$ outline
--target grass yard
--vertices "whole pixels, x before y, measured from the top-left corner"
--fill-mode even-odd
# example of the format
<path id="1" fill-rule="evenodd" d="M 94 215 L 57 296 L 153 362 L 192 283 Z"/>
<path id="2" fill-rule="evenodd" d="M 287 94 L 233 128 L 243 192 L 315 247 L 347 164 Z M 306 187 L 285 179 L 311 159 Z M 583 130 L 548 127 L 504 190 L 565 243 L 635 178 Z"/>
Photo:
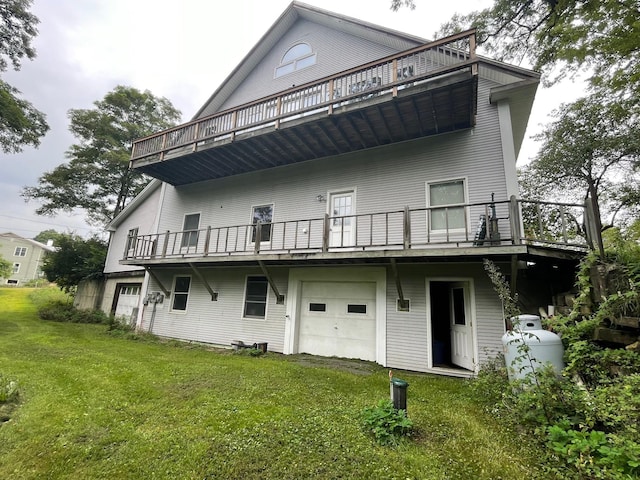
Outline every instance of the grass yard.
<path id="1" fill-rule="evenodd" d="M 401 372 L 396 375 L 408 381 L 408 410 L 417 432 L 411 439 L 397 447 L 381 447 L 360 427 L 359 412 L 389 395 L 388 371 L 366 362 L 338 362 L 301 356 L 284 356 L 272 353 L 257 358 L 173 342 L 138 341 L 106 333 L 106 326 L 46 322 L 38 319 L 29 289 L 0 289 L 0 376 L 19 382 L 20 403 L 0 427 L 0 479 L 259 479 L 513 479 L 542 478 L 536 462 L 536 453 L 519 435 L 505 430 L 474 404 L 464 380 Z"/>

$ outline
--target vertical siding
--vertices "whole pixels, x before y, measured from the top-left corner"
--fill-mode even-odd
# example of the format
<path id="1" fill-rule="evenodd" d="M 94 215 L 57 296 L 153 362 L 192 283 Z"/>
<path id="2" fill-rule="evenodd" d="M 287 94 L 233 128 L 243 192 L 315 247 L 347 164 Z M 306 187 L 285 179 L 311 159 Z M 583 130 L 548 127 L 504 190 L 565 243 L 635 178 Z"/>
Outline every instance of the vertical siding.
<path id="1" fill-rule="evenodd" d="M 125 219 L 118 226 L 115 232 L 111 234 L 104 272 L 107 273 L 143 270 L 139 267 L 118 264 L 123 257 L 124 251 L 126 244 L 129 230 L 135 228 L 139 228 L 139 235 L 155 233 L 154 226 L 157 210 L 159 205 L 161 188 L 155 188 L 157 189 Z"/>
<path id="2" fill-rule="evenodd" d="M 201 271 L 211 287 L 219 294 L 218 301 L 212 301 L 209 293 L 206 288 L 190 270 L 161 270 L 156 273 L 165 287 L 171 290 L 174 275 L 191 275 L 191 285 L 186 312 L 171 312 L 171 298 L 165 299 L 164 303 L 157 305 L 152 333 L 162 336 L 228 346 L 235 340 L 241 340 L 246 343 L 267 342 L 269 351 L 283 352 L 285 317 L 285 305 L 277 305 L 274 294 L 269 287 L 268 294 L 267 314 L 265 319 L 242 319 L 244 298 L 245 280 L 247 275 L 262 275 L 261 270 L 254 268 L 237 268 L 235 269 L 202 269 Z M 281 294 L 286 295 L 288 276 L 288 268 L 270 268 L 270 273 Z M 151 321 L 153 306 L 147 305 L 144 310 L 142 328 L 147 331 Z M 151 279 L 148 291 L 161 291 L 154 279 Z"/>
<path id="3" fill-rule="evenodd" d="M 397 293 L 394 279 L 389 276 L 387 284 L 388 295 L 387 314 L 387 363 L 389 367 L 421 371 L 426 371 L 428 355 L 432 352 L 427 340 L 426 278 L 472 278 L 474 287 L 476 347 L 480 364 L 501 351 L 501 338 L 504 332 L 501 305 L 480 262 L 459 264 L 399 265 L 399 272 L 405 297 L 411 300 L 411 312 L 396 312 Z"/>
<path id="4" fill-rule="evenodd" d="M 226 101 L 220 110 L 222 110 L 288 89 L 294 85 L 300 85 L 383 57 L 398 52 L 390 47 L 378 44 L 368 40 L 301 19 L 283 36 L 277 44 L 262 60 L 251 73 Z M 284 54 L 297 43 L 307 43 L 316 54 L 316 64 L 298 71 L 274 79 L 275 68 L 279 65 Z M 205 109 L 201 116 L 205 116 L 216 112 Z M 405 48 L 411 48 L 408 44 Z"/>

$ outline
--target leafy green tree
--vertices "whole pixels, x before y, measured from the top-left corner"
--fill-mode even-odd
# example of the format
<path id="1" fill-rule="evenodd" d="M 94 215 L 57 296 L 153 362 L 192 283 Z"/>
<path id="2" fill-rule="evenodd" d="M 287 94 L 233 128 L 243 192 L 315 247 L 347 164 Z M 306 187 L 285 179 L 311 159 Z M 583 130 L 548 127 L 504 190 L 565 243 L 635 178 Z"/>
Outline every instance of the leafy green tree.
<path id="1" fill-rule="evenodd" d="M 6 153 L 13 153 L 20 152 L 25 145 L 39 146 L 41 138 L 49 129 L 43 113 L 34 108 L 32 104 L 20 97 L 20 93 L 17 89 L 0 79 L 0 149 Z M 36 54 L 31 42 L 37 33 L 38 18 L 28 11 L 33 0 L 0 0 L 0 72 L 6 71 L 10 66 L 15 70 L 19 70 L 23 59 L 33 59 Z"/>
<path id="2" fill-rule="evenodd" d="M 70 147 L 66 154 L 69 161 L 42 175 L 37 187 L 25 187 L 21 193 L 26 200 L 35 199 L 43 203 L 35 212 L 41 215 L 54 215 L 60 211 L 70 212 L 77 208 L 84 210 L 90 223 L 97 225 L 109 223 L 148 182 L 148 178 L 129 168 L 130 153 L 133 140 L 175 125 L 181 115 L 166 98 L 155 97 L 149 90 L 142 92 L 132 87 L 118 86 L 101 100 L 94 102 L 95 108 L 69 110 L 70 130 L 80 142 Z"/>
<path id="3" fill-rule="evenodd" d="M 62 289 L 68 292 L 78 285 L 81 280 L 97 279 L 102 277 L 107 250 L 107 244 L 98 238 L 91 238 L 86 240 L 77 235 L 65 235 L 60 236 L 56 252 L 49 252 L 43 262 L 42 270 L 49 281 L 54 282 Z"/>
<path id="4" fill-rule="evenodd" d="M 8 278 L 11 276 L 12 270 L 12 263 L 5 259 L 0 254 L 0 278 Z"/>
<path id="5" fill-rule="evenodd" d="M 450 33 L 472 27 L 478 28 L 478 41 L 490 55 L 506 61 L 520 62 L 525 57 L 531 60 L 534 68 L 546 74 L 547 80 L 555 81 L 586 69 L 590 69 L 590 82 L 595 86 L 602 86 L 634 96 L 638 95 L 640 79 L 640 5 L 637 0 L 495 0 L 491 7 L 465 15 L 455 15 L 450 22 L 442 26 L 442 33 Z"/>
<path id="6" fill-rule="evenodd" d="M 34 241 L 35 240 L 41 243 L 46 244 L 50 240 L 52 240 L 54 246 L 57 246 L 61 237 L 63 237 L 65 234 L 58 232 L 53 229 L 48 229 L 42 231 L 34 237 Z"/>

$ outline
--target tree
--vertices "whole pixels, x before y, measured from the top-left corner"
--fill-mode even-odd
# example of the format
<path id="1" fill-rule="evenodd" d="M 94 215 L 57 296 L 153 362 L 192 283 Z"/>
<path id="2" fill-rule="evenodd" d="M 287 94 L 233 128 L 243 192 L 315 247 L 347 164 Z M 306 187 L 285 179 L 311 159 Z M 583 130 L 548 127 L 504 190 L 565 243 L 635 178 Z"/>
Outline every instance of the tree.
<path id="1" fill-rule="evenodd" d="M 48 281 L 57 283 L 59 288 L 69 292 L 83 280 L 97 279 L 102 277 L 107 250 L 107 244 L 98 238 L 92 238 L 85 240 L 77 235 L 65 235 L 60 236 L 56 251 L 47 254 L 43 263 L 42 269 Z"/>
<path id="2" fill-rule="evenodd" d="M 533 161 L 521 171 L 526 178 L 525 187 L 540 198 L 566 200 L 581 202 L 589 198 L 593 202 L 596 227 L 598 232 L 611 228 L 617 221 L 631 220 L 639 204 L 633 192 L 637 192 L 640 179 L 640 139 L 637 132 L 640 128 L 640 109 L 632 101 L 605 102 L 600 95 L 594 94 L 570 104 L 564 104 L 552 114 L 554 119 L 536 139 L 542 142 L 540 151 Z"/>
<path id="3" fill-rule="evenodd" d="M 407 7 L 411 9 L 411 10 L 415 9 L 415 4 L 414 0 L 392 0 L 391 3 L 391 10 L 396 11 L 403 7 Z"/>
<path id="4" fill-rule="evenodd" d="M 49 129 L 43 113 L 34 108 L 32 104 L 19 97 L 20 92 L 10 85 L 0 79 L 0 149 L 6 153 L 15 153 L 21 151 L 23 146 L 27 145 L 38 146 L 41 138 Z M 20 69 L 22 60 L 26 58 L 30 60 L 35 57 L 35 50 L 30 43 L 37 34 L 38 18 L 28 11 L 33 0 L 0 0 L 0 73 L 5 71 L 11 66 L 15 71 Z"/>
<path id="5" fill-rule="evenodd" d="M 66 234 L 60 233 L 53 229 L 49 229 L 42 231 L 34 237 L 34 241 L 35 240 L 46 245 L 49 240 L 53 241 L 53 245 L 57 246 L 61 237 L 62 237 Z"/>
<path id="6" fill-rule="evenodd" d="M 465 15 L 455 15 L 450 22 L 442 26 L 442 32 L 446 34 L 472 27 L 478 28 L 478 41 L 491 55 L 503 60 L 520 62 L 525 57 L 530 58 L 534 69 L 541 70 L 551 82 L 588 68 L 591 72 L 589 80 L 594 87 L 601 86 L 638 97 L 640 86 L 640 7 L 637 0 L 496 0 L 491 7 Z M 554 78 L 550 78 L 551 72 L 556 69 Z"/>
<path id="7" fill-rule="evenodd" d="M 8 278 L 11 276 L 12 272 L 12 263 L 5 259 L 0 254 L 0 278 Z"/>
<path id="8" fill-rule="evenodd" d="M 54 215 L 60 211 L 71 211 L 77 208 L 85 210 L 89 223 L 99 225 L 109 223 L 148 182 L 148 178 L 136 171 L 129 169 L 130 152 L 133 140 L 172 126 L 180 119 L 181 113 L 165 98 L 156 97 L 148 91 L 142 92 L 132 87 L 118 86 L 101 100 L 94 102 L 95 108 L 69 110 L 70 130 L 80 142 L 70 147 L 66 154 L 69 161 L 42 175 L 39 179 L 39 186 L 23 188 L 22 195 L 26 200 L 35 199 L 42 201 L 42 206 L 36 209 L 36 213 L 42 215 Z"/>

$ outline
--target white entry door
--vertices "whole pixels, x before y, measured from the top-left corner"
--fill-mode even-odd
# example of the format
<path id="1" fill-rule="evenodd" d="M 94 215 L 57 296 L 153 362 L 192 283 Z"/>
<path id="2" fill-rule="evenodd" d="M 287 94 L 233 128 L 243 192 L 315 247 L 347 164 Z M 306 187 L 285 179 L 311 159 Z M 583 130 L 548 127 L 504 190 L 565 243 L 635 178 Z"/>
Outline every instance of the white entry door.
<path id="1" fill-rule="evenodd" d="M 330 195 L 330 235 L 329 237 L 330 247 L 349 247 L 355 244 L 354 230 L 355 218 L 351 217 L 354 213 L 355 196 L 353 191 L 336 193 Z"/>
<path id="2" fill-rule="evenodd" d="M 473 351 L 473 334 L 469 304 L 469 290 L 466 282 L 457 282 L 451 284 L 449 290 L 451 345 L 451 359 L 452 363 L 463 368 L 471 370 L 474 370 Z"/>

